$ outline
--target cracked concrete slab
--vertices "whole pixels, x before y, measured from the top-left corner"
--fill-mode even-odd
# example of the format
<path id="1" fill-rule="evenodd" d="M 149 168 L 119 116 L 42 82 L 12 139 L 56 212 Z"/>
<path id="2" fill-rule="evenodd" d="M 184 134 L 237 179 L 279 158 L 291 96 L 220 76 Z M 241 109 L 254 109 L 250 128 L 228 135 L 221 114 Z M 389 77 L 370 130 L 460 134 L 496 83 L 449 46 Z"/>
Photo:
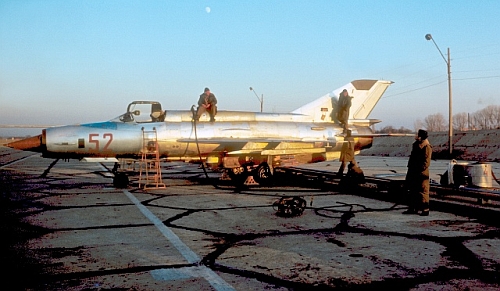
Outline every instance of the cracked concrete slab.
<path id="1" fill-rule="evenodd" d="M 97 290 L 108 289 L 149 290 L 275 290 L 332 289 L 449 290 L 498 290 L 500 286 L 500 232 L 498 225 L 461 215 L 432 210 L 430 216 L 402 215 L 405 206 L 373 198 L 331 191 L 296 187 L 250 188 L 237 193 L 228 187 L 217 187 L 197 182 L 201 172 L 196 165 L 179 163 L 166 164 L 169 174 L 164 176 L 167 189 L 145 191 L 135 188 L 123 190 L 113 188 L 111 179 L 102 174 L 104 168 L 99 164 L 45 160 L 35 155 L 16 163 L 9 162 L 19 158 L 19 153 L 0 148 L 0 166 L 4 216 L 2 230 L 10 235 L 2 247 L 9 269 L 3 273 L 4 282 L 14 282 L 23 289 L 42 290 Z M 281 196 L 303 196 L 308 206 L 301 216 L 288 218 L 277 216 L 271 204 Z M 389 164 L 400 165 L 406 160 L 378 159 L 382 170 Z M 19 271 L 27 275 L 23 282 L 13 279 Z M 370 168 L 376 170 L 377 160 L 370 156 Z M 192 252 L 197 260 L 187 259 L 185 251 Z M 331 168 L 337 165 L 319 164 L 318 168 Z M 129 195 L 135 198 L 144 210 L 137 206 Z M 167 233 L 160 232 L 160 225 Z"/>

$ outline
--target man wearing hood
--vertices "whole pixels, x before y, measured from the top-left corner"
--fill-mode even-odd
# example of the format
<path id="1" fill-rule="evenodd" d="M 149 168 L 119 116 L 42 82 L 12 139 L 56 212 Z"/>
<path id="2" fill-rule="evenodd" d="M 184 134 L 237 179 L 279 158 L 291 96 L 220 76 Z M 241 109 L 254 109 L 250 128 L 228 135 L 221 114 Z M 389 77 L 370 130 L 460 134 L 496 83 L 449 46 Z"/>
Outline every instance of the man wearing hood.
<path id="1" fill-rule="evenodd" d="M 429 179 L 429 169 L 431 161 L 432 147 L 427 138 L 429 133 L 421 128 L 415 138 L 416 139 L 412 146 L 412 149 L 408 163 L 408 169 L 406 177 L 406 185 L 409 191 L 409 207 L 407 211 L 403 212 L 403 214 L 417 214 L 421 211 L 420 216 L 429 216 L 429 190 L 430 186 Z"/>
<path id="2" fill-rule="evenodd" d="M 338 100 L 337 119 L 342 127 L 343 129 L 343 134 L 347 133 L 350 108 L 352 104 L 352 98 L 354 97 L 349 96 L 348 93 L 347 89 L 344 89 L 341 93 Z"/>

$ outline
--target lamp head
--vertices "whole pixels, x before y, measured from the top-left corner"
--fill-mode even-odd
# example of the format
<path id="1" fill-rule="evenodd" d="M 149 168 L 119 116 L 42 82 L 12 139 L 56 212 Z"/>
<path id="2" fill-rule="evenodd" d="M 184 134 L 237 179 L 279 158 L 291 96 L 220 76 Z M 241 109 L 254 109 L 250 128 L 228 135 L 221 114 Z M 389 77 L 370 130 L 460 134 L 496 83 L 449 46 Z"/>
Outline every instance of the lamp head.
<path id="1" fill-rule="evenodd" d="M 249 88 L 252 92 L 253 88 L 252 87 Z"/>
<path id="2" fill-rule="evenodd" d="M 425 36 L 426 40 L 431 40 L 432 38 L 431 34 L 426 34 Z"/>

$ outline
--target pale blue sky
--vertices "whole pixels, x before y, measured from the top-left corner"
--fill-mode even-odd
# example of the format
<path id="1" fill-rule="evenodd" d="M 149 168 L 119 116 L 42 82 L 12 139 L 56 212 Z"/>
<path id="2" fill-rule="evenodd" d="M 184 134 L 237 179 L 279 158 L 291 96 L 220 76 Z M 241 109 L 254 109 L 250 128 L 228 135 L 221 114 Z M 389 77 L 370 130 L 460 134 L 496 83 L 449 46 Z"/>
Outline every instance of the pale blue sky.
<path id="1" fill-rule="evenodd" d="M 0 5 L 0 124 L 69 124 L 108 120 L 124 112 L 128 103 L 134 100 L 159 100 L 165 109 L 189 109 L 208 85 L 219 99 L 219 109 L 260 111 L 260 104 L 250 87 L 264 97 L 264 111 L 289 112 L 355 79 L 386 79 L 394 82 L 369 117 L 384 120 L 377 128 L 389 125 L 413 129 L 414 122 L 430 114 L 441 113 L 448 118 L 448 93 L 446 64 L 432 42 L 425 40 L 425 35 L 430 32 L 443 53 L 451 48 L 454 112 L 474 112 L 491 104 L 500 105 L 500 19 L 500 1 L 235 1 L 138 1 L 86 0 L 37 1 L 1 0 Z M 0 134 L 9 134 L 13 130 L 0 130 Z"/>

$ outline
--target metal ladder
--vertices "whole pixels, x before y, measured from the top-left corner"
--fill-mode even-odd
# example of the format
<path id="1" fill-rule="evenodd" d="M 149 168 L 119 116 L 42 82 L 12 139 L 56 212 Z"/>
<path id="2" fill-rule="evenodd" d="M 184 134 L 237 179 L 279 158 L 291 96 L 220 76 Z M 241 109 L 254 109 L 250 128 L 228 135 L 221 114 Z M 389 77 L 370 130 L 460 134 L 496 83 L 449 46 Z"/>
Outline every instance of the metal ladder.
<path id="1" fill-rule="evenodd" d="M 143 189 L 151 189 L 166 188 L 166 185 L 162 181 L 160 162 L 160 158 L 159 147 L 157 139 L 157 132 L 155 127 L 153 130 L 145 130 L 142 127 L 142 145 L 140 167 L 139 183 L 139 187 L 143 187 Z"/>

